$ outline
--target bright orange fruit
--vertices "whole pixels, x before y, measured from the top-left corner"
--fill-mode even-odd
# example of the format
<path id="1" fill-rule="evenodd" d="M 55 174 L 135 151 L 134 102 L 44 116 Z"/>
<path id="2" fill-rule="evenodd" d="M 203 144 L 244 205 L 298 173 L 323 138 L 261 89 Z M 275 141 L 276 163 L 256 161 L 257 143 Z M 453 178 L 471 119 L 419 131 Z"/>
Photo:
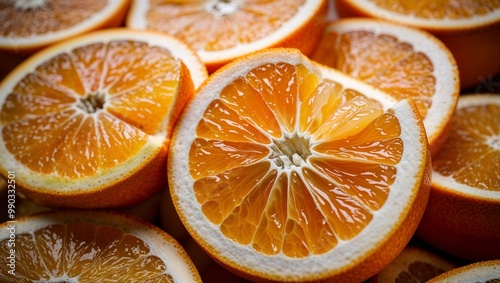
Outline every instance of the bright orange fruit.
<path id="1" fill-rule="evenodd" d="M 175 128 L 169 153 L 168 176 L 173 203 L 189 233 L 217 261 L 239 275 L 252 280 L 297 281 L 328 280 L 361 281 L 373 275 L 391 261 L 403 248 L 412 236 L 426 205 L 429 190 L 430 158 L 425 131 L 416 106 L 408 100 L 397 103 L 387 94 L 335 70 L 317 65 L 296 50 L 286 49 L 270 49 L 241 58 L 225 66 L 210 77 L 187 106 Z"/>

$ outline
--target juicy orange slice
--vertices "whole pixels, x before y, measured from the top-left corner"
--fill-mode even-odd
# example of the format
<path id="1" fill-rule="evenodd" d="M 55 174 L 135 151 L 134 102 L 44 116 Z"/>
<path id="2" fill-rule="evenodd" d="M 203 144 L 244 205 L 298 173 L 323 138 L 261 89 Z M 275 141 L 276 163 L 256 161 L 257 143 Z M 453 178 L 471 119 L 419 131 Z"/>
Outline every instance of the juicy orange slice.
<path id="1" fill-rule="evenodd" d="M 37 1 L 31 0 L 25 0 L 23 1 L 3 1 L 0 4 L 0 49 L 18 53 L 31 53 L 54 43 L 91 31 L 104 28 L 115 27 L 121 25 L 124 19 L 129 6 L 129 0 L 90 1 L 84 1 L 72 0 L 68 1 L 42 0 Z"/>
<path id="2" fill-rule="evenodd" d="M 461 257 L 476 260 L 496 259 L 500 253 L 500 248 L 497 244 L 500 240 L 500 213 L 500 177 L 499 173 L 500 155 L 500 95 L 496 94 L 461 95 L 453 118 L 450 134 L 438 155 L 433 160 L 432 191 L 426 211 L 419 230 L 418 235 L 428 242 L 445 251 Z"/>
<path id="3" fill-rule="evenodd" d="M 0 281 L 5 282 L 164 282 L 202 282 L 198 272 L 185 251 L 176 240 L 168 234 L 154 226 L 125 215 L 92 211 L 56 211 L 20 218 L 15 222 L 15 246 L 10 246 L 15 252 L 15 262 L 12 267 L 8 256 L 12 254 L 8 245 L 10 238 L 9 223 L 0 224 L 0 250 L 3 255 L 0 259 Z"/>
<path id="4" fill-rule="evenodd" d="M 240 275 L 254 280 L 303 281 L 333 278 L 349 281 L 362 281 L 381 269 L 406 245 L 418 223 L 427 201 L 430 167 L 426 135 L 417 109 L 412 102 L 403 101 L 395 105 L 391 97 L 370 86 L 336 71 L 315 64 L 297 51 L 289 49 L 272 49 L 246 56 L 222 68 L 211 76 L 187 106 L 175 128 L 169 155 L 168 172 L 172 199 L 182 221 L 195 240 L 219 262 Z"/>
<path id="5" fill-rule="evenodd" d="M 459 283 L 478 282 L 486 282 L 488 283 L 493 282 L 497 282 L 500 278 L 499 272 L 500 268 L 500 260 L 490 260 L 486 261 L 476 262 L 460 267 L 453 269 L 434 278 L 428 281 L 430 283 L 436 283 L 455 282 Z"/>
<path id="6" fill-rule="evenodd" d="M 370 283 L 393 283 L 395 282 L 408 283 L 412 282 L 417 283 L 424 283 L 431 279 L 452 269 L 456 268 L 456 265 L 450 261 L 431 251 L 414 245 L 409 245 L 385 268 L 380 272 L 369 280 Z"/>
<path id="7" fill-rule="evenodd" d="M 327 0 L 303 0 L 253 1 L 219 0 L 182 1 L 176 0 L 165 1 L 151 0 L 138 0 L 132 2 L 126 25 L 133 28 L 150 29 L 164 32 L 177 37 L 186 42 L 192 49 L 196 50 L 211 72 L 228 62 L 243 55 L 269 47 L 291 47 L 298 48 L 305 54 L 311 53 L 323 29 L 327 12 Z"/>
<path id="8" fill-rule="evenodd" d="M 460 69 L 460 84 L 462 89 L 470 88 L 480 83 L 490 76 L 500 73 L 500 54 L 497 49 L 500 44 L 500 2 L 496 0 L 476 1 L 463 0 L 423 1 L 389 0 L 337 0 L 335 4 L 340 17 L 370 17 L 389 21 L 425 30 L 437 36 L 451 51 Z"/>
<path id="9" fill-rule="evenodd" d="M 424 121 L 433 157 L 438 151 L 446 137 L 450 120 L 454 112 L 459 93 L 459 78 L 457 66 L 453 57 L 444 44 L 430 34 L 416 29 L 378 20 L 366 19 L 342 19 L 329 24 L 312 58 L 318 62 L 337 69 L 375 86 L 399 99 L 410 97 L 414 100 Z"/>
<path id="10" fill-rule="evenodd" d="M 199 84 L 206 78 L 206 71 L 200 60 L 187 46 L 175 39 L 162 34 L 116 29 L 92 33 L 51 47 L 30 58 L 12 72 L 1 84 L 0 97 L 1 112 L 0 119 L 0 173 L 5 176 L 8 171 L 15 171 L 20 192 L 47 205 L 81 207 L 102 207 L 130 205 L 153 195 L 165 186 L 166 174 L 164 169 L 171 130 L 181 110 Z"/>

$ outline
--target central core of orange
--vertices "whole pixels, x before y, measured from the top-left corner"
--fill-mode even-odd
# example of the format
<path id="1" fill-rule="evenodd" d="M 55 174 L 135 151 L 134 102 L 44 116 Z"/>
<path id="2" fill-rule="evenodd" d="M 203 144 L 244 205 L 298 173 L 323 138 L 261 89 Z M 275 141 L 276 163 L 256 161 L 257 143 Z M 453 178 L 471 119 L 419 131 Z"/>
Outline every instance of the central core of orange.
<path id="1" fill-rule="evenodd" d="M 237 11 L 238 9 L 238 5 L 232 0 L 216 0 L 209 5 L 208 9 L 211 13 L 219 15 L 224 15 L 231 14 Z"/>
<path id="2" fill-rule="evenodd" d="M 280 167 L 284 169 L 289 168 L 293 166 L 299 167 L 306 162 L 309 156 L 311 155 L 309 138 L 303 136 L 299 136 L 296 132 L 290 136 L 286 136 L 282 139 L 278 140 L 274 140 L 271 146 L 271 159 Z"/>
<path id="3" fill-rule="evenodd" d="M 96 92 L 96 93 L 89 94 L 79 99 L 76 105 L 78 108 L 89 114 L 95 113 L 100 110 L 104 108 L 104 105 L 106 100 L 106 96 L 104 93 L 100 92 Z"/>

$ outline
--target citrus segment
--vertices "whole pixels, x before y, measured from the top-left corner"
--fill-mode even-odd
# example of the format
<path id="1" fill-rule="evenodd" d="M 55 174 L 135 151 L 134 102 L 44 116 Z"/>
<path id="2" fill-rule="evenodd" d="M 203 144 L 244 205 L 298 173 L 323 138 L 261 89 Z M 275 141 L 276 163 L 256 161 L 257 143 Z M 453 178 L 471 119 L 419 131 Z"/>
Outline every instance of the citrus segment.
<path id="1" fill-rule="evenodd" d="M 15 246 L 16 255 L 15 276 L 9 273 L 7 257 L 2 257 L 2 267 L 0 267 L 0 279 L 5 282 L 14 280 L 18 282 L 47 281 L 56 282 L 64 281 L 79 282 L 111 281 L 142 282 L 201 282 L 198 272 L 182 247 L 169 235 L 154 226 L 127 216 L 119 214 L 99 212 L 53 211 L 17 219 Z M 0 236 L 1 250 L 4 255 L 9 254 L 8 245 L 9 237 L 7 228 L 8 224 L 4 222 Z"/>
<path id="2" fill-rule="evenodd" d="M 52 0 L 42 0 L 40 1 L 3 1 L 0 5 L 0 21 L 2 24 L 0 31 L 0 49 L 23 54 L 32 53 L 47 46 L 70 38 L 84 33 L 100 29 L 119 26 L 123 21 L 129 6 L 130 1 L 126 0 L 92 1 L 87 1 L 83 3 L 80 1 L 66 1 L 63 3 Z"/>
<path id="3" fill-rule="evenodd" d="M 500 177 L 498 173 L 498 166 L 500 158 L 500 130 L 499 126 L 500 118 L 500 95 L 494 94 L 481 94 L 465 95 L 460 96 L 455 114 L 453 118 L 450 134 L 439 154 L 433 160 L 432 188 L 429 203 L 418 231 L 419 236 L 433 245 L 445 251 L 464 258 L 476 260 L 496 259 L 500 253 L 497 243 L 500 236 L 500 216 L 497 212 L 500 207 Z"/>
<path id="4" fill-rule="evenodd" d="M 327 6 L 327 1 L 322 0 L 266 1 L 236 1 L 232 0 L 200 1 L 133 1 L 127 19 L 126 26 L 133 28 L 157 30 L 177 37 L 186 42 L 192 49 L 196 50 L 211 72 L 228 62 L 243 55 L 266 48 L 279 46 L 299 48 L 303 53 L 310 54 L 316 43 L 326 20 Z"/>
<path id="5" fill-rule="evenodd" d="M 364 81 L 392 95 L 398 100 L 411 97 L 417 106 L 420 114 L 423 117 L 433 156 L 437 153 L 446 136 L 449 121 L 454 110 L 459 92 L 459 83 L 457 66 L 451 54 L 443 44 L 431 35 L 419 30 L 381 21 L 366 19 L 341 19 L 328 25 L 312 58 L 318 62 L 337 69 Z"/>
<path id="6" fill-rule="evenodd" d="M 396 102 L 390 96 L 339 72 L 316 65 L 294 49 L 270 49 L 241 58 L 214 73 L 187 106 L 175 128 L 169 155 L 169 183 L 173 202 L 184 224 L 195 240 L 218 261 L 244 277 L 283 281 L 317 280 L 334 277 L 363 281 L 388 262 L 410 238 L 423 211 L 428 193 L 429 157 L 425 133 L 415 106 L 409 100 L 387 109 Z M 385 241 L 398 234 L 399 241 Z M 409 226 L 401 226 L 405 218 Z"/>
<path id="7" fill-rule="evenodd" d="M 3 81 L 0 99 L 2 110 L 0 117 L 2 140 L 0 148 L 3 173 L 15 169 L 19 176 L 19 184 L 24 193 L 50 205 L 101 207 L 131 204 L 151 195 L 161 188 L 165 174 L 156 169 L 150 171 L 150 183 L 143 188 L 127 192 L 133 184 L 130 178 L 141 169 L 165 163 L 167 147 L 171 130 L 183 106 L 206 75 L 206 71 L 196 55 L 186 46 L 177 40 L 161 34 L 116 29 L 92 33 L 47 49 L 29 59 L 15 70 Z M 121 185 L 128 196 L 116 196 L 110 195 L 88 199 L 96 202 L 75 202 L 63 197 L 73 195 L 75 199 L 104 194 L 120 182 L 129 182 Z"/>

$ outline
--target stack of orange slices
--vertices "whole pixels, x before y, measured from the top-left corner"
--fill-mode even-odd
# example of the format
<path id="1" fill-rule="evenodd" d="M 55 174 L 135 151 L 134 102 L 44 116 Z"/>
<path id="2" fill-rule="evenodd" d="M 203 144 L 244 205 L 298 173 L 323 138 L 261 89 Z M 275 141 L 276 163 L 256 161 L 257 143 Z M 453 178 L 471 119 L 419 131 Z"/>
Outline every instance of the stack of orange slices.
<path id="1" fill-rule="evenodd" d="M 193 0 L 110 0 L 104 1 L 0 0 L 0 176 L 0 196 L 15 199 L 14 221 L 0 224 L 0 253 L 15 256 L 16 277 L 12 275 L 9 258 L 0 257 L 0 281 L 141 282 L 392 282 L 404 279 L 434 282 L 472 279 L 470 272 L 476 272 L 484 278 L 499 266 L 500 180 L 500 109 L 499 94 L 464 95 L 469 89 L 493 90 L 500 70 L 500 3 L 491 1 L 311 0 Z M 439 252 L 439 256 L 411 246 L 415 242 Z M 15 251 L 8 249 L 12 236 L 16 242 Z"/>

